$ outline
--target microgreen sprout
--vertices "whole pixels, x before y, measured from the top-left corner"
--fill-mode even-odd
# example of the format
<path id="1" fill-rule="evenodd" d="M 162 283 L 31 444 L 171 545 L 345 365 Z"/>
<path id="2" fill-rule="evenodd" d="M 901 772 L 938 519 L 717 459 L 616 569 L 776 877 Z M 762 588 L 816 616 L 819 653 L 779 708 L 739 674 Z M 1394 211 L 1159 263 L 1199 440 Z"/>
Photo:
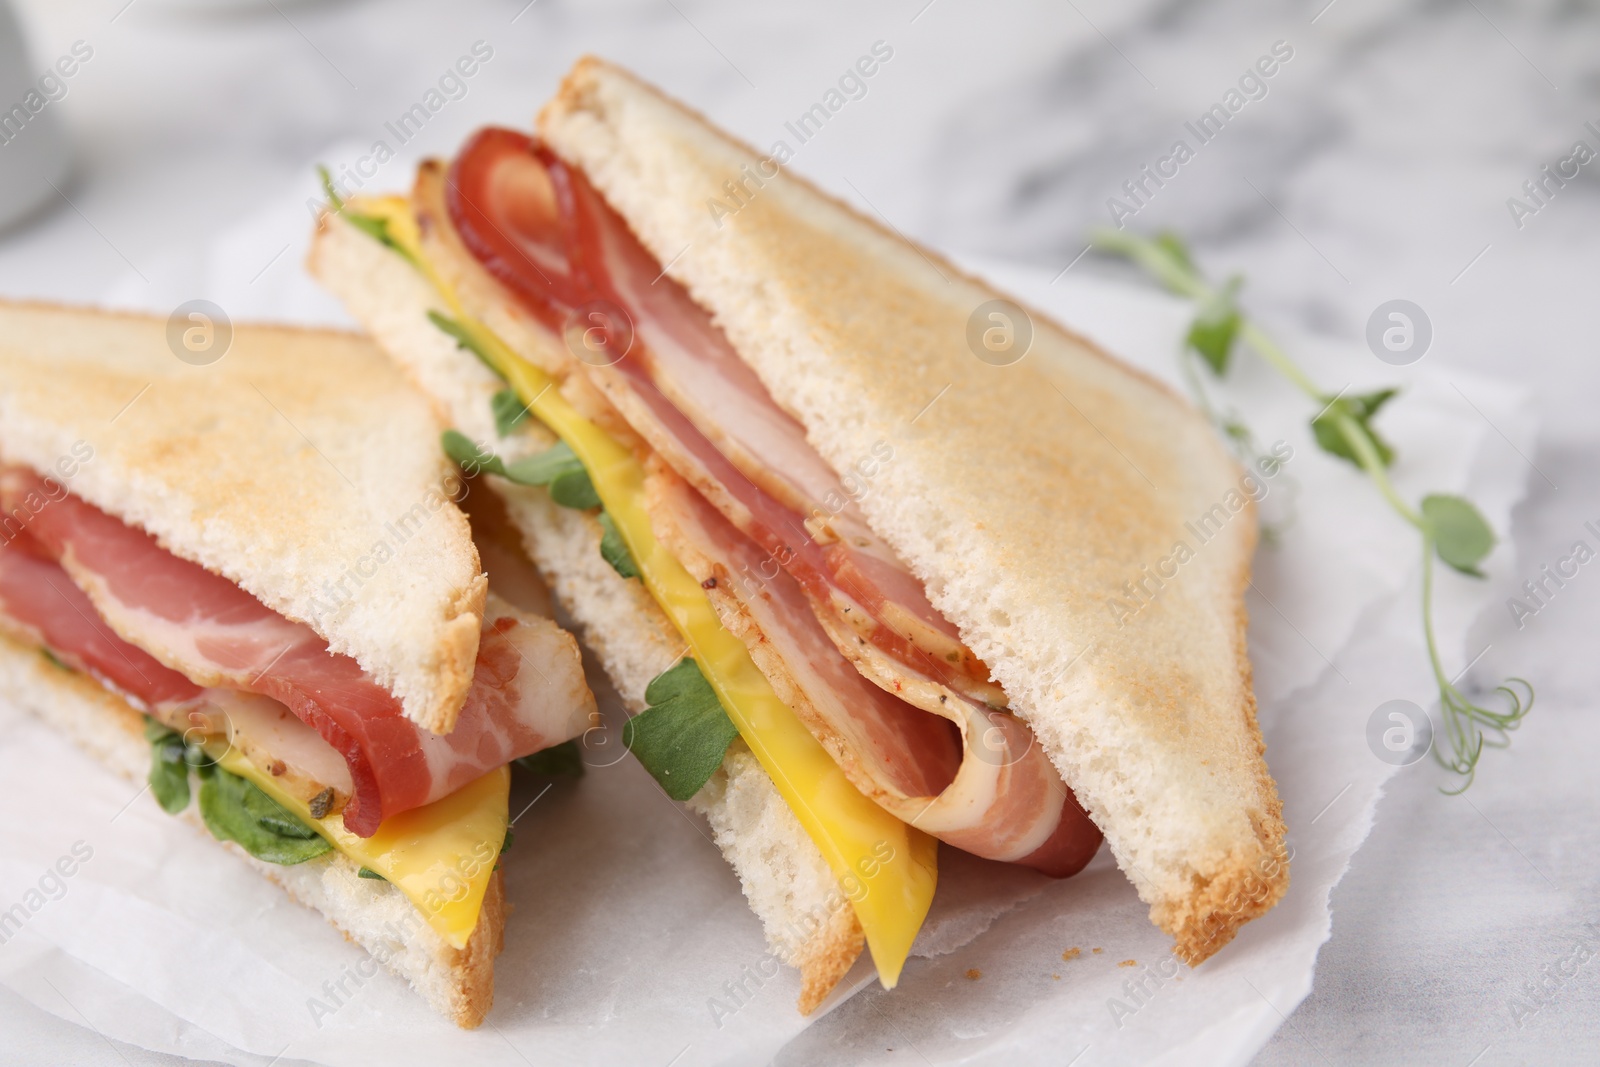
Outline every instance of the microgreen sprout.
<path id="1" fill-rule="evenodd" d="M 1422 623 L 1431 669 L 1438 687 L 1444 743 L 1433 746 L 1438 763 L 1461 779 L 1458 787 L 1441 791 L 1455 796 L 1471 785 L 1484 747 L 1503 748 L 1534 704 L 1533 686 L 1524 679 L 1511 678 L 1495 689 L 1507 699 L 1508 708 L 1500 712 L 1477 703 L 1460 690 L 1442 666 L 1433 625 L 1434 562 L 1436 557 L 1462 574 L 1483 579 L 1479 565 L 1497 543 L 1494 533 L 1472 502 L 1458 496 L 1431 493 L 1415 507 L 1399 494 L 1388 475 L 1396 453 L 1372 426 L 1373 417 L 1399 392 L 1391 388 L 1364 394 L 1328 393 L 1306 374 L 1283 349 L 1244 314 L 1236 301 L 1243 280 L 1236 276 L 1220 287 L 1212 285 L 1196 266 L 1184 244 L 1171 233 L 1149 238 L 1123 230 L 1103 229 L 1092 235 L 1099 250 L 1131 260 L 1176 294 L 1196 302 L 1196 316 L 1185 339 L 1184 372 L 1199 405 L 1238 450 L 1255 450 L 1253 439 L 1237 415 L 1219 416 L 1193 364 L 1200 361 L 1219 379 L 1227 374 L 1235 344 L 1239 339 L 1318 407 L 1310 425 L 1319 448 L 1362 469 L 1390 508 L 1420 534 L 1422 554 Z"/>

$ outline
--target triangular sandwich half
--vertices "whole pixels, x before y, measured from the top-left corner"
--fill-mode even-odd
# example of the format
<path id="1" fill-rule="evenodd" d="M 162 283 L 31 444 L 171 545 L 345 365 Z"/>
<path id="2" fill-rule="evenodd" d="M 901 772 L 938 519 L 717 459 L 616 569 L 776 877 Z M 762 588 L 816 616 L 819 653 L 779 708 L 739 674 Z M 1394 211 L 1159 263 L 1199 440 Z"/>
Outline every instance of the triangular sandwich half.
<path id="1" fill-rule="evenodd" d="M 476 1026 L 489 1008 L 506 907 L 497 862 L 507 838 L 510 762 L 582 734 L 594 710 L 573 639 L 549 620 L 517 609 L 489 589 L 466 518 L 457 506 L 462 482 L 432 444 L 438 431 L 428 406 L 370 343 L 352 334 L 227 324 L 208 317 L 162 318 L 0 302 L 0 697 L 55 723 L 91 752 L 147 786 L 161 806 L 200 824 L 366 949 L 460 1026 Z"/>
<path id="2" fill-rule="evenodd" d="M 480 131 L 451 163 L 424 163 L 410 197 L 332 198 L 310 264 L 460 431 L 445 446 L 506 496 L 533 556 L 636 711 L 635 751 L 668 790 L 705 812 L 777 951 L 803 969 L 802 1009 L 814 1005 L 867 943 L 885 983 L 893 984 L 935 888 L 931 840 L 1064 877 L 1083 867 L 1103 835 L 1180 957 L 1199 964 L 1277 901 L 1288 885 L 1281 809 L 1255 720 L 1242 596 L 1257 531 L 1240 472 L 1205 420 L 1173 392 L 787 172 L 790 145 L 758 153 L 615 66 L 586 58 L 539 117 L 537 137 L 504 128 Z M 719 772 L 653 743 L 672 724 L 685 750 L 704 756 L 717 716 L 682 711 L 685 655 L 738 731 Z M 587 471 L 604 512 L 559 507 L 562 463 Z"/>

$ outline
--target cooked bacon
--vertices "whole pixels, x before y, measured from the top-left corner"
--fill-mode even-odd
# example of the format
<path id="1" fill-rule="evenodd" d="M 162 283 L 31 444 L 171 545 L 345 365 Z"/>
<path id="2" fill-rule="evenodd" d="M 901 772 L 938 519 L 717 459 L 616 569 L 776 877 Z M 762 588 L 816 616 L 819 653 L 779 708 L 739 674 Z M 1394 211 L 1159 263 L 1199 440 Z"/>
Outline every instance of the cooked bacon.
<path id="1" fill-rule="evenodd" d="M 197 684 L 260 694 L 281 702 L 318 733 L 346 761 L 353 786 L 343 813 L 345 827 L 361 836 L 371 836 L 385 817 L 432 802 L 505 763 L 582 734 L 594 709 L 571 639 L 550 621 L 522 614 L 495 600 L 486 612 L 474 679 L 456 727 L 447 737 L 433 734 L 405 719 L 398 701 L 348 656 L 334 654 L 309 626 L 284 618 L 231 582 L 162 549 L 153 538 L 69 494 L 43 508 L 32 519 L 28 531 L 86 594 L 109 629 Z M 38 490 L 38 476 L 17 467 L 0 473 L 0 500 Z"/>
<path id="2" fill-rule="evenodd" d="M 602 301 L 624 310 L 641 343 L 616 365 L 588 369 L 638 432 L 650 439 L 651 422 L 671 408 L 691 434 L 675 428 L 675 438 L 726 458 L 720 466 L 739 475 L 736 482 L 686 466 L 679 471 L 779 560 L 794 551 L 799 558 L 786 562 L 824 611 L 834 599 L 857 605 L 863 613 L 851 627 L 895 657 L 923 659 L 923 669 L 978 699 L 1002 707 L 1006 698 L 980 660 L 963 645 L 955 628 L 927 600 L 924 588 L 867 525 L 851 494 L 805 439 L 803 427 L 777 405 L 709 317 L 660 266 L 581 176 L 543 147 L 516 131 L 490 128 L 477 134 L 456 160 L 446 185 L 446 206 L 466 248 L 545 326 L 560 335 L 576 313 Z M 752 503 L 740 482 L 772 504 L 753 526 L 736 509 Z M 629 389 L 645 393 L 653 419 L 627 396 Z M 620 329 L 608 331 L 610 350 L 621 348 Z M 818 532 L 830 542 L 825 549 L 814 540 Z M 651 438 L 651 447 L 662 450 L 666 442 Z"/>
<path id="3" fill-rule="evenodd" d="M 196 700 L 204 691 L 184 676 L 117 636 L 99 616 L 93 604 L 43 548 L 24 532 L 0 546 L 0 626 L 13 637 L 48 651 L 66 665 L 90 675 L 146 711 Z"/>
<path id="4" fill-rule="evenodd" d="M 760 547 L 730 524 L 699 494 L 671 473 L 660 469 L 651 475 L 652 516 L 662 537 L 701 583 L 715 577 L 712 598 L 726 627 L 741 637 L 779 692 L 835 758 L 855 786 L 893 814 L 955 846 L 989 858 L 1023 864 L 1057 876 L 1074 874 L 1093 857 L 1101 839 L 1024 724 L 1008 713 L 989 709 L 946 688 L 940 695 L 937 714 L 928 714 L 872 683 L 841 654 L 808 607 L 804 590 L 786 570 L 754 582 L 749 576 L 765 557 Z"/>
<path id="5" fill-rule="evenodd" d="M 139 709 L 192 740 L 197 735 L 223 737 L 236 750 L 276 777 L 282 787 L 307 801 L 330 788 L 342 803 L 352 791 L 348 769 L 338 753 L 283 705 L 267 697 L 216 688 L 202 688 L 112 632 L 89 599 L 60 566 L 24 533 L 8 544 L 0 544 L 0 632 L 45 651 L 66 666 L 89 675 Z"/>
<path id="6" fill-rule="evenodd" d="M 630 329 L 633 345 L 619 362 L 584 359 L 585 370 L 632 427 L 712 508 L 679 507 L 675 515 L 677 552 L 723 569 L 737 593 L 714 598 L 732 630 L 739 625 L 764 669 L 862 790 L 901 817 L 923 805 L 916 824 L 977 855 L 1028 863 L 1061 875 L 1078 870 L 1092 855 L 1100 836 L 1019 719 L 1003 713 L 1005 696 L 947 619 L 928 602 L 924 587 L 870 528 L 856 504 L 864 488 L 849 492 L 700 307 L 674 282 L 580 174 L 521 133 L 488 129 L 470 142 L 452 168 L 445 199 L 452 223 L 471 253 L 553 333 L 569 330 L 572 315 L 600 301 L 622 310 L 628 322 L 606 332 L 607 351 L 620 351 Z"/>

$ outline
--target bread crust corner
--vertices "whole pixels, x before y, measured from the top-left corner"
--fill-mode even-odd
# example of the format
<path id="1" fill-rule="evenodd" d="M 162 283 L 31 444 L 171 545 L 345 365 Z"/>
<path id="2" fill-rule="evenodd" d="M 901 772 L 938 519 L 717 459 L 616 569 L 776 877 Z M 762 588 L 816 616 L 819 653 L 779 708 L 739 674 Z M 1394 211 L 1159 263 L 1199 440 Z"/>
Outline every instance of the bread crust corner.
<path id="1" fill-rule="evenodd" d="M 593 100 L 594 74 L 605 69 L 619 70 L 603 58 L 591 53 L 586 53 L 577 60 L 564 76 L 556 92 L 540 109 L 535 118 L 535 128 L 542 131 L 549 117 L 561 111 L 574 111 L 586 109 Z"/>
<path id="2" fill-rule="evenodd" d="M 1203 883 L 1197 877 L 1195 891 L 1188 897 L 1164 902 L 1151 909 L 1151 920 L 1174 938 L 1174 955 L 1194 968 L 1232 941 L 1244 924 L 1269 912 L 1286 893 L 1289 882 L 1289 860 L 1281 839 L 1282 820 L 1273 820 L 1279 836 L 1276 850 L 1261 850 L 1250 854 L 1234 853 L 1219 873 Z"/>
<path id="3" fill-rule="evenodd" d="M 1253 683 L 1253 666 L 1248 654 L 1248 611 L 1243 593 L 1250 583 L 1250 553 L 1246 553 L 1238 574 L 1234 645 L 1245 696 L 1241 711 L 1256 758 L 1255 784 L 1263 801 L 1261 812 L 1253 819 L 1256 847 L 1236 847 L 1208 878 L 1197 875 L 1191 879 L 1191 892 L 1155 903 L 1150 912 L 1151 921 L 1175 939 L 1174 954 L 1194 968 L 1232 941 L 1243 925 L 1271 910 L 1287 892 L 1290 875 L 1281 797 L 1265 760 L 1266 745 L 1260 729 Z M 1254 508 L 1249 515 L 1254 530 Z"/>
<path id="4" fill-rule="evenodd" d="M 850 970 L 865 948 L 865 934 L 852 907 L 835 912 L 826 927 L 820 930 L 806 944 L 801 955 L 793 961 L 801 973 L 802 987 L 796 1006 L 802 1015 L 809 1015 L 820 1005 Z"/>
<path id="5" fill-rule="evenodd" d="M 476 661 L 488 588 L 486 574 L 479 573 L 451 606 L 453 617 L 441 628 L 437 647 L 438 667 L 424 704 L 417 708 L 414 716 L 408 708 L 408 716 L 420 726 L 436 734 L 447 734 L 454 729 L 464 705 L 476 672 Z"/>

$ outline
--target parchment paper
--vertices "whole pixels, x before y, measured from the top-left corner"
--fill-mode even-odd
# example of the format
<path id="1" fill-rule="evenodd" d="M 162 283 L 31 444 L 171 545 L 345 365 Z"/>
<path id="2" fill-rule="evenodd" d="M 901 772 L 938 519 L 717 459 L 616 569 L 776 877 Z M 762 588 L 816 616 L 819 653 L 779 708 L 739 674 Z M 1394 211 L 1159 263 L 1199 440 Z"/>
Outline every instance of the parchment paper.
<path id="1" fill-rule="evenodd" d="M 1166 941 L 1104 849 L 1082 875 L 1062 883 L 944 851 L 936 910 L 896 991 L 883 992 L 863 964 L 811 1020 L 795 1012 L 796 974 L 772 970 L 759 926 L 701 821 L 671 802 L 629 758 L 549 789 L 520 818 L 506 869 L 513 912 L 497 970 L 496 1006 L 482 1029 L 466 1034 L 439 1018 L 386 972 L 355 985 L 346 977 L 368 957 L 303 908 L 0 698 L 0 911 L 21 900 L 77 842 L 93 853 L 0 949 L 0 983 L 44 1010 L 145 1048 L 239 1064 L 619 1063 L 693 1065 L 923 1060 L 932 1063 L 1245 1063 L 1310 990 L 1316 954 L 1330 932 L 1329 894 L 1366 835 L 1390 767 L 1367 748 L 1366 721 L 1381 702 L 1400 697 L 1433 707 L 1418 623 L 1417 541 L 1351 467 L 1317 452 L 1308 435 L 1308 405 L 1245 355 L 1224 394 L 1267 444 L 1286 440 L 1295 454 L 1269 488 L 1269 514 L 1294 496 L 1292 523 L 1256 557 L 1250 635 L 1261 720 L 1290 831 L 1292 886 L 1283 903 L 1200 969 L 1175 968 Z M 1384 366 L 1361 343 L 1279 334 L 1327 389 L 1401 383 L 1406 391 L 1377 422 L 1401 456 L 1394 480 L 1410 500 L 1430 491 L 1466 492 L 1502 533 L 1529 472 L 1536 422 L 1525 392 L 1451 367 L 1445 342 L 1411 368 Z M 215 300 L 235 319 L 349 322 L 301 271 L 315 189 L 310 180 L 204 247 L 175 249 L 160 269 L 119 285 L 110 300 L 163 313 L 196 296 Z M 1061 278 L 991 262 L 974 269 L 1155 375 L 1176 382 L 1176 347 L 1188 320 L 1184 306 L 1147 289 L 1094 279 L 1089 259 Z M 1468 627 L 1495 587 L 1444 572 L 1437 582 L 1439 635 L 1449 671 L 1462 670 L 1479 650 L 1464 646 Z M 342 976 L 346 991 L 332 1015 L 311 1008 Z M 1486 564 L 1493 576 L 1513 562 L 1503 543 Z M 536 798 L 530 789 L 513 796 L 514 811 Z M 1400 772 L 1435 774 L 1428 760 Z"/>

